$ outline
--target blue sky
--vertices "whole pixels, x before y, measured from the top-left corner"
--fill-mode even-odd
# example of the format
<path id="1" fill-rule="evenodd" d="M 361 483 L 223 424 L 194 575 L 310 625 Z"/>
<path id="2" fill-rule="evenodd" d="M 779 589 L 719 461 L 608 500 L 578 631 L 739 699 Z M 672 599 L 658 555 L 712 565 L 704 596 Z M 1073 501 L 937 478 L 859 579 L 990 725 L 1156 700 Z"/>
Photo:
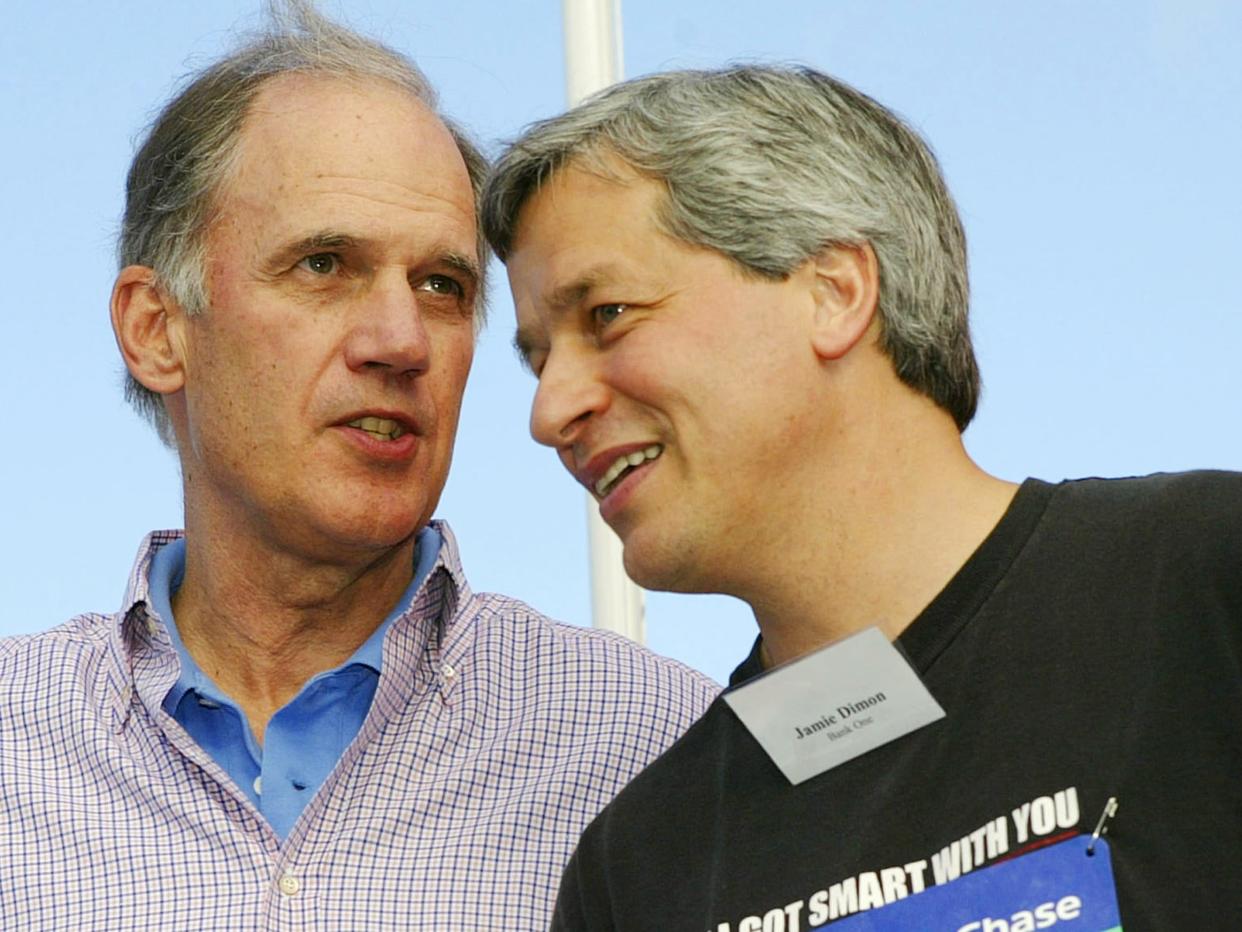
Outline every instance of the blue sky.
<path id="1" fill-rule="evenodd" d="M 1007 479 L 1133 474 L 1198 467 L 1242 469 L 1242 308 L 1236 273 L 1242 242 L 1242 5 L 1206 0 L 1010 3 L 852 0 L 767 0 L 760 2 L 622 0 L 626 75 L 744 60 L 802 61 L 846 79 L 905 116 L 933 143 L 962 212 L 971 250 L 974 333 L 985 381 L 985 397 L 966 444 L 981 466 Z M 182 76 L 258 21 L 259 2 L 168 3 L 151 0 L 7 0 L 0 40 L 0 119 L 6 143 L 0 151 L 3 253 L 9 276 L 0 298 L 6 344 L 0 386 L 9 413 L 0 471 L 4 489 L 0 634 L 43 630 L 82 610 L 115 610 L 138 543 L 147 530 L 181 523 L 176 462 L 123 403 L 107 308 L 124 175 L 137 134 Z M 480 342 L 463 416 L 453 473 L 438 512 L 456 528 L 474 587 L 509 592 L 566 621 L 589 622 L 583 497 L 550 454 L 529 440 L 525 422 L 534 385 L 509 350 L 513 310 L 499 274 L 489 328 Z M 414 55 L 440 89 L 445 108 L 492 150 L 531 121 L 562 109 L 564 97 L 560 3 L 553 0 L 459 0 L 440 6 L 408 0 L 341 0 L 322 8 Z M 741 657 L 756 632 L 746 607 L 726 597 L 648 594 L 648 643 L 722 679 Z"/>

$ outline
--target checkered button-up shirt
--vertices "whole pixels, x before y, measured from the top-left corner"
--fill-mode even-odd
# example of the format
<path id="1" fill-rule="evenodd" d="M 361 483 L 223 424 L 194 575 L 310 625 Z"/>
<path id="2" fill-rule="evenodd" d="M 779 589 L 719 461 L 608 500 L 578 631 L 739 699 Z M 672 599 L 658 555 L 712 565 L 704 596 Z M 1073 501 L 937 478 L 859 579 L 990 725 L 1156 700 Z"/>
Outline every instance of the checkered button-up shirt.
<path id="1" fill-rule="evenodd" d="M 363 727 L 282 843 L 244 793 L 160 706 L 178 673 L 178 657 L 163 627 L 148 611 L 147 573 L 153 551 L 178 535 L 157 531 L 141 547 L 120 613 L 84 615 L 41 635 L 0 640 L 0 929 L 313 929 L 544 930 L 563 866 L 585 824 L 630 776 L 661 752 L 706 708 L 718 690 L 712 680 L 614 635 L 553 622 L 516 600 L 469 590 L 449 528 L 437 525 L 445 540 L 436 567 L 385 638 L 383 674 Z"/>

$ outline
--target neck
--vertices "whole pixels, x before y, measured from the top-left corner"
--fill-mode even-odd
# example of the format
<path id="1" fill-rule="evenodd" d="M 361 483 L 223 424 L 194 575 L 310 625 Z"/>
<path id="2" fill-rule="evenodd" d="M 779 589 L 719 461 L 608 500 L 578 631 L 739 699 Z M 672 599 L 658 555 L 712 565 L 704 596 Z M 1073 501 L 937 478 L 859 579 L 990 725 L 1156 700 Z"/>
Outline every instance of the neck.
<path id="1" fill-rule="evenodd" d="M 173 599 L 173 610 L 184 645 L 205 673 L 242 708 L 260 743 L 268 720 L 315 674 L 342 664 L 377 628 L 398 601 L 413 577 L 414 536 L 394 547 L 347 561 L 327 561 L 294 549 L 273 547 L 270 542 L 242 533 L 232 533 L 187 507 L 185 579 Z"/>
<path id="2" fill-rule="evenodd" d="M 866 421 L 836 435 L 830 462 L 813 464 L 804 482 L 788 484 L 806 491 L 796 505 L 772 509 L 775 516 L 785 515 L 763 540 L 748 591 L 740 593 L 753 608 L 763 637 L 766 665 L 782 663 L 869 626 L 877 626 L 894 640 L 943 588 L 999 522 L 1018 487 L 986 474 L 969 459 L 952 419 L 903 387 L 908 397 L 869 412 Z M 806 516 L 789 522 L 789 514 Z"/>

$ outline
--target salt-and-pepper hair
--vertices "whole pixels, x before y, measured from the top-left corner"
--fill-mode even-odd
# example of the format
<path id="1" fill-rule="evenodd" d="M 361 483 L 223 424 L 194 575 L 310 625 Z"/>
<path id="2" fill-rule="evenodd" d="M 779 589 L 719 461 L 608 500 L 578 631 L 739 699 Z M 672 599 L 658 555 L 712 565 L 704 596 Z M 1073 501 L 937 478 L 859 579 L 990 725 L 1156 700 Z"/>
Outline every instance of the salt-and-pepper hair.
<path id="1" fill-rule="evenodd" d="M 716 250 L 753 275 L 780 281 L 827 246 L 871 244 L 879 263 L 882 345 L 900 379 L 950 413 L 961 431 L 973 419 L 980 391 L 980 379 L 969 335 L 966 248 L 960 220 L 937 163 L 927 144 L 891 111 L 844 83 L 806 67 L 744 65 L 715 70 L 672 71 L 628 81 L 603 91 L 563 115 L 531 125 L 498 160 L 483 193 L 482 217 L 485 235 L 502 261 L 510 254 L 522 205 L 557 171 L 571 163 L 607 176 L 614 157 L 666 189 L 655 218 L 662 230 L 680 241 Z"/>
<path id="2" fill-rule="evenodd" d="M 156 283 L 191 316 L 205 311 L 210 303 L 206 280 L 206 235 L 217 199 L 235 169 L 245 117 L 264 83 L 277 75 L 296 73 L 387 82 L 403 90 L 437 114 L 457 143 L 477 200 L 489 165 L 477 145 L 456 125 L 437 111 L 438 96 L 420 69 L 406 56 L 323 17 L 308 0 L 272 0 L 268 6 L 268 27 L 222 59 L 201 71 L 161 110 L 146 133 L 128 172 L 125 209 L 118 241 L 119 266 L 142 265 L 154 269 Z M 176 446 L 173 430 L 161 397 L 126 375 L 125 398 L 154 425 L 165 444 Z M 480 270 L 486 267 L 488 250 L 481 233 L 478 245 Z M 486 297 L 481 283 L 475 317 L 481 322 Z"/>

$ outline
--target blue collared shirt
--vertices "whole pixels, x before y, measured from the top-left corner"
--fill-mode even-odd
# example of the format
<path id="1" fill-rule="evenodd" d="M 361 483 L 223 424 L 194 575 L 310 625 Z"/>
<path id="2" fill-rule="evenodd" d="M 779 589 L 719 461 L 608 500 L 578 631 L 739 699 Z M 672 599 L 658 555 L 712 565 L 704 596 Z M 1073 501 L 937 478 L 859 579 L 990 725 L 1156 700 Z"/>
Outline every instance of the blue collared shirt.
<path id="1" fill-rule="evenodd" d="M 180 661 L 180 675 L 163 701 L 163 708 L 222 767 L 251 800 L 283 840 L 360 729 L 374 697 L 382 667 L 384 637 L 395 618 L 408 609 L 417 590 L 435 564 L 442 538 L 429 526 L 418 535 L 413 578 L 396 606 L 371 636 L 342 665 L 315 675 L 267 724 L 263 747 L 259 745 L 241 709 L 201 670 L 178 635 L 170 600 L 182 583 L 185 560 L 185 539 L 175 541 L 155 552 L 149 577 L 151 606 L 165 624 Z"/>

